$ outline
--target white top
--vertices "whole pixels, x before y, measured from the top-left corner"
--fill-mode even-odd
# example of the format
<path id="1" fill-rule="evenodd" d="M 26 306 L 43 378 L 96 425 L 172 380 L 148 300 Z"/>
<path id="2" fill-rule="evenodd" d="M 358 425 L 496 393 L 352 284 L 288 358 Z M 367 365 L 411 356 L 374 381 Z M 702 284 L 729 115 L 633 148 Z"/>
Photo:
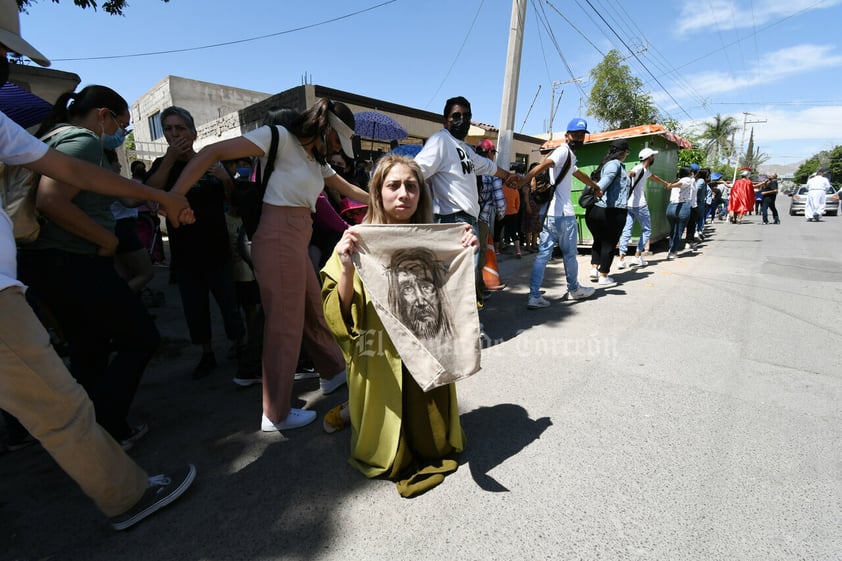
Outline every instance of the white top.
<path id="1" fill-rule="evenodd" d="M 0 111 L 0 161 L 8 165 L 21 165 L 33 162 L 41 158 L 47 153 L 48 145 L 31 135 Z M 13 225 L 3 206 L 0 210 L 0 290 L 13 286 L 24 286 L 17 280 L 16 271 L 16 247 L 13 231 Z"/>
<path id="2" fill-rule="evenodd" d="M 547 157 L 555 163 L 550 169 L 550 180 L 553 184 L 562 170 L 569 154 L 571 159 L 570 167 L 567 174 L 559 183 L 556 188 L 554 195 L 547 212 L 547 216 L 576 216 L 571 201 L 572 177 L 576 169 L 577 160 L 574 153 L 567 144 L 561 144 Z"/>
<path id="3" fill-rule="evenodd" d="M 685 177 L 678 180 L 681 184 L 681 188 L 674 188 L 670 189 L 670 203 L 688 203 L 695 199 L 694 182 L 693 177 Z"/>
<path id="4" fill-rule="evenodd" d="M 815 190 L 827 191 L 828 187 L 831 187 L 830 183 L 826 177 L 817 175 L 808 180 L 806 184 L 808 191 Z"/>
<path id="5" fill-rule="evenodd" d="M 647 203 L 645 195 L 645 191 L 648 179 L 653 175 L 651 171 L 640 162 L 631 169 L 630 176 L 634 173 L 634 177 L 630 177 L 630 184 L 635 186 L 630 195 L 627 206 L 631 208 L 637 208 L 646 207 Z"/>
<path id="6" fill-rule="evenodd" d="M 276 206 L 307 207 L 314 213 L 317 198 L 324 188 L 324 179 L 336 174 L 328 164 L 320 165 L 311 154 L 307 152 L 295 136 L 282 126 L 276 126 L 279 132 L 279 143 L 274 165 L 274 170 L 270 176 L 263 202 Z M 267 158 L 271 143 L 271 129 L 267 126 L 263 126 L 242 136 L 262 149 L 265 155 L 260 158 L 261 170 L 265 171 Z"/>
<path id="7" fill-rule="evenodd" d="M 478 155 L 468 144 L 453 137 L 448 130 L 442 129 L 428 139 L 421 151 L 415 156 L 415 160 L 419 165 L 425 178 L 430 185 L 433 202 L 433 213 L 443 215 L 464 212 L 476 218 L 479 214 L 479 208 L 476 175 L 494 175 L 498 167 L 493 161 Z"/>

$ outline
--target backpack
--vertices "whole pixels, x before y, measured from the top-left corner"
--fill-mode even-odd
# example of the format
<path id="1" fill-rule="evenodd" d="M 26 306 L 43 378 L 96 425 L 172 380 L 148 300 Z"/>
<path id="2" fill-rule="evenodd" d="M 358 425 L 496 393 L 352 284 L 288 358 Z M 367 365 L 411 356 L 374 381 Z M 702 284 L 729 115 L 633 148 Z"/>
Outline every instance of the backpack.
<path id="1" fill-rule="evenodd" d="M 36 204 L 37 187 L 40 180 L 40 175 L 22 166 L 7 165 L 0 162 L 0 193 L 4 210 L 11 220 L 13 225 L 13 232 L 16 243 L 23 244 L 34 242 L 38 238 L 42 219 L 37 211 Z M 64 126 L 51 131 L 39 139 L 45 141 L 58 134 L 75 127 L 69 126 Z"/>
<path id="2" fill-rule="evenodd" d="M 571 165 L 572 155 L 568 152 L 566 161 L 557 177 L 555 182 L 550 182 L 549 167 L 535 176 L 536 184 L 531 193 L 533 200 L 540 205 L 545 204 L 553 198 L 555 190 L 558 184 L 567 174 Z"/>
<path id="3" fill-rule="evenodd" d="M 273 124 L 270 128 L 271 134 L 271 141 L 266 163 L 266 168 L 263 172 L 258 168 L 255 177 L 255 181 L 241 180 L 236 180 L 234 188 L 231 194 L 231 205 L 236 208 L 242 220 L 245 233 L 250 241 L 253 237 L 258 227 L 262 209 L 264 195 L 269 178 L 274 169 L 274 164 L 279 142 L 279 132 Z"/>

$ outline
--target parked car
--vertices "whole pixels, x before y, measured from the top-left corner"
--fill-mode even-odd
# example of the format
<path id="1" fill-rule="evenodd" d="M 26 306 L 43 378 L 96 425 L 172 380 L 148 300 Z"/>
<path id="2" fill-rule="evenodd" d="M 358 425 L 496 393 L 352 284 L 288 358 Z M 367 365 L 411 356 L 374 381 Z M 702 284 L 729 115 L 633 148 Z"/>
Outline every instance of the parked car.
<path id="1" fill-rule="evenodd" d="M 792 216 L 799 214 L 803 215 L 805 204 L 807 197 L 807 185 L 801 185 L 791 196 L 791 201 L 789 213 Z M 829 186 L 827 192 L 827 199 L 825 215 L 833 216 L 837 216 L 839 209 L 839 198 L 831 199 L 831 197 L 836 195 L 836 190 L 833 186 Z"/>

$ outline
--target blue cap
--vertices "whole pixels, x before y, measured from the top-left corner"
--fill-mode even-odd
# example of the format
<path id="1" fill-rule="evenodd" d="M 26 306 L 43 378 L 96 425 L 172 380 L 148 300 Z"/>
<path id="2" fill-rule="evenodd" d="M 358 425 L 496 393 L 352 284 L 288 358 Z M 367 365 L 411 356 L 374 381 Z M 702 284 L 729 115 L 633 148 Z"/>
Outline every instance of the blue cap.
<path id="1" fill-rule="evenodd" d="M 717 172 L 715 172 L 711 174 L 710 179 L 715 181 L 720 179 L 722 178 L 722 174 Z"/>
<path id="2" fill-rule="evenodd" d="M 694 172 L 699 170 L 700 168 L 699 164 L 693 163 L 689 166 Z"/>
<path id="3" fill-rule="evenodd" d="M 587 123 L 585 119 L 577 117 L 573 119 L 569 122 L 566 130 L 569 132 L 579 131 L 583 131 L 589 134 L 589 131 L 587 129 Z"/>

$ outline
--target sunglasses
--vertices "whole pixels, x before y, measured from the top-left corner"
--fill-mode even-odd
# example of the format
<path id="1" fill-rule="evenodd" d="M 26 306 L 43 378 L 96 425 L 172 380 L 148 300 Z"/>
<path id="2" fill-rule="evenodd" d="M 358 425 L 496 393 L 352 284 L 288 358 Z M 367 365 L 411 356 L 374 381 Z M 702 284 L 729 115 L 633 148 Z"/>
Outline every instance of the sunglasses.
<path id="1" fill-rule="evenodd" d="M 449 119 L 452 120 L 460 120 L 464 118 L 465 119 L 470 120 L 472 117 L 472 113 L 468 112 L 465 113 L 455 112 L 450 115 Z"/>

